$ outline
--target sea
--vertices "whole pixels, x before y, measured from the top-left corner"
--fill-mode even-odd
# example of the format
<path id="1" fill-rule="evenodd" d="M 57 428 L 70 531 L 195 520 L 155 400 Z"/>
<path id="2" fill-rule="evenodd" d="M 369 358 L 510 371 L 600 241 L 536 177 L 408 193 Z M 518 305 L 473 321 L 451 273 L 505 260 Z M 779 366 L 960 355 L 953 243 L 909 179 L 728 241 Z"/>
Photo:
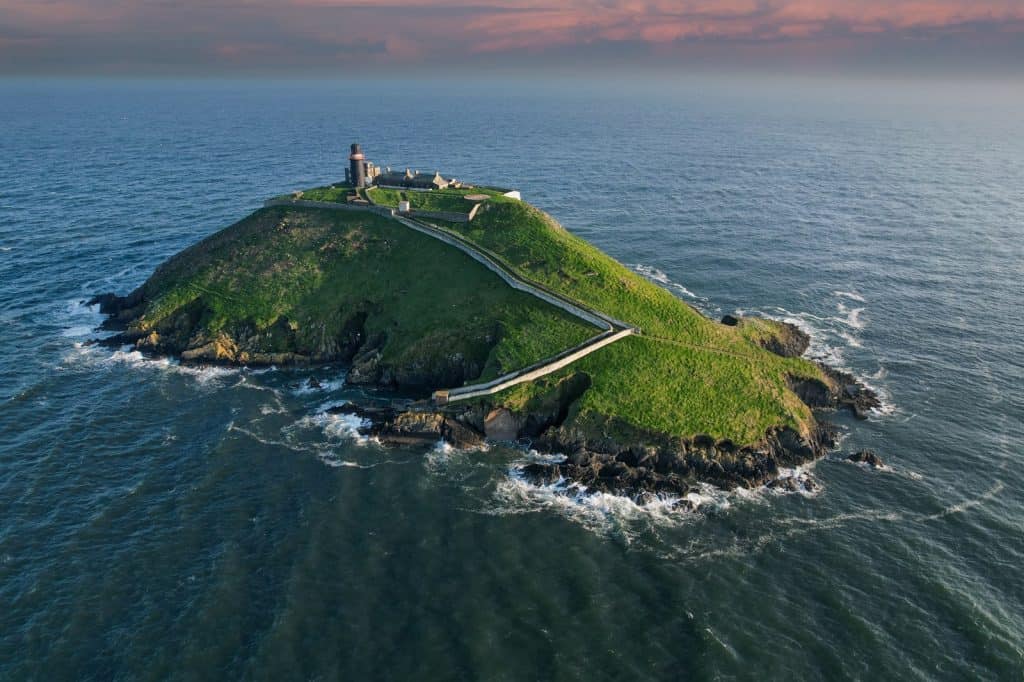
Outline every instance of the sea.
<path id="1" fill-rule="evenodd" d="M 9 79 L 0 81 L 0 680 L 290 679 L 319 680 L 1021 680 L 1024 676 L 1024 90 L 1019 83 L 727 77 L 588 78 L 538 74 L 535 78 L 446 77 L 339 80 Z M 833 413 L 843 438 L 833 454 L 785 474 L 815 483 L 796 492 L 710 489 L 641 505 L 624 498 L 528 484 L 519 473 L 524 463 L 559 453 L 537 453 L 526 443 L 473 449 L 384 447 L 359 435 L 359 420 L 328 409 L 375 393 L 344 385 L 345 367 L 239 369 L 191 366 L 89 342 L 103 336 L 92 294 L 133 290 L 168 256 L 253 212 L 267 196 L 341 180 L 352 141 L 378 163 L 515 188 L 570 229 L 712 318 L 738 313 L 788 320 L 812 335 L 811 356 L 849 370 L 878 391 L 884 403 L 865 423 Z M 877 451 L 886 466 L 872 470 L 845 459 L 862 448 Z"/>

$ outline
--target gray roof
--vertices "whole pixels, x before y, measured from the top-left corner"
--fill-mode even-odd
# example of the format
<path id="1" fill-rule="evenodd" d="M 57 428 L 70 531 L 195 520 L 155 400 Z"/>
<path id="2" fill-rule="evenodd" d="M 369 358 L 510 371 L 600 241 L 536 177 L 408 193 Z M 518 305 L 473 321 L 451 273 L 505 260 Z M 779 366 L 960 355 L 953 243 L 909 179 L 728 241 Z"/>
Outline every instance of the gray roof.
<path id="1" fill-rule="evenodd" d="M 408 174 L 404 171 L 382 172 L 376 179 L 378 184 L 398 186 L 405 186 L 421 188 L 426 188 L 433 187 L 436 180 L 443 184 L 449 182 L 438 173 L 431 174 L 427 173 Z"/>

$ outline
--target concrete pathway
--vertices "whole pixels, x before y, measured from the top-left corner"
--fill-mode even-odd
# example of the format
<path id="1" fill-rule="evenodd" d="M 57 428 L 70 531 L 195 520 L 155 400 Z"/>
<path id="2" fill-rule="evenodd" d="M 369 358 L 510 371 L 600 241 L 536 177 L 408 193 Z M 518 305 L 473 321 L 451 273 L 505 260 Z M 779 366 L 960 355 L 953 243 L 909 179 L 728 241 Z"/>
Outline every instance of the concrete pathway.
<path id="1" fill-rule="evenodd" d="M 360 210 L 389 216 L 410 229 L 439 240 L 463 252 L 496 274 L 512 288 L 529 294 L 602 330 L 600 333 L 573 348 L 568 349 L 528 367 L 509 373 L 490 381 L 434 392 L 433 399 L 439 405 L 495 394 L 516 385 L 537 379 L 555 372 L 608 345 L 639 332 L 635 327 L 572 300 L 537 283 L 527 281 L 502 262 L 500 258 L 450 230 L 399 215 L 393 210 L 378 206 L 355 206 L 348 204 L 303 200 L 274 199 L 265 202 L 264 206 L 293 206 L 348 211 Z"/>

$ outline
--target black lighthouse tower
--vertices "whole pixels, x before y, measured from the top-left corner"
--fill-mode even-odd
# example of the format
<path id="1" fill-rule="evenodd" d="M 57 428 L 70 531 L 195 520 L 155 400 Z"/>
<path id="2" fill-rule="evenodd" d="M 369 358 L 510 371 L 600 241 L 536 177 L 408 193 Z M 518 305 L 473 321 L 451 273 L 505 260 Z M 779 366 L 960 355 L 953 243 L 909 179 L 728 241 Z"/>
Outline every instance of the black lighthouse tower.
<path id="1" fill-rule="evenodd" d="M 350 163 L 350 181 L 353 186 L 357 188 L 362 188 L 366 186 L 364 155 L 358 143 L 351 144 L 351 153 L 349 157 Z"/>

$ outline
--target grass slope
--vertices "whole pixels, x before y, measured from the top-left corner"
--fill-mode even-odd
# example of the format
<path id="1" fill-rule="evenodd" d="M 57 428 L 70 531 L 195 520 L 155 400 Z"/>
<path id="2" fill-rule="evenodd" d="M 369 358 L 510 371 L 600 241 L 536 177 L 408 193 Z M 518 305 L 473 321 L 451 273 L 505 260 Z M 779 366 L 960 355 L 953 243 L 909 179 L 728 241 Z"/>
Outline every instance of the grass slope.
<path id="1" fill-rule="evenodd" d="M 393 208 L 398 206 L 400 200 L 408 200 L 412 209 L 416 210 L 467 213 L 472 209 L 474 203 L 464 198 L 469 195 L 482 194 L 492 197 L 501 196 L 500 192 L 486 188 L 455 188 L 425 192 L 411 191 L 406 191 L 384 188 L 373 188 L 367 191 L 369 198 L 376 204 Z"/>
<path id="2" fill-rule="evenodd" d="M 459 353 L 479 360 L 485 379 L 525 366 L 591 337 L 597 330 L 530 296 L 514 290 L 465 254 L 390 220 L 371 213 L 281 207 L 264 209 L 186 250 L 161 266 L 144 286 L 149 306 L 136 327 L 143 331 L 159 327 L 160 323 L 200 298 L 205 313 L 200 325 L 209 337 L 245 321 L 266 332 L 271 345 L 274 328 L 284 324 L 309 345 L 315 345 L 318 336 L 335 337 L 354 312 L 367 311 L 366 336 L 386 335 L 383 362 L 411 366 Z"/>
<path id="3" fill-rule="evenodd" d="M 814 423 L 810 411 L 787 386 L 787 375 L 823 379 L 818 366 L 801 359 L 783 358 L 762 349 L 739 330 L 709 320 L 663 288 L 658 287 L 559 226 L 550 216 L 522 201 L 497 199 L 470 224 L 447 226 L 497 256 L 518 273 L 578 301 L 640 328 L 643 334 L 606 347 L 559 373 L 532 384 L 517 386 L 497 398 L 508 406 L 525 406 L 540 400 L 560 380 L 575 372 L 587 372 L 593 384 L 576 404 L 570 422 L 592 426 L 626 422 L 632 427 L 687 438 L 702 434 L 743 444 L 756 444 L 769 428 L 786 424 L 804 432 Z"/>

